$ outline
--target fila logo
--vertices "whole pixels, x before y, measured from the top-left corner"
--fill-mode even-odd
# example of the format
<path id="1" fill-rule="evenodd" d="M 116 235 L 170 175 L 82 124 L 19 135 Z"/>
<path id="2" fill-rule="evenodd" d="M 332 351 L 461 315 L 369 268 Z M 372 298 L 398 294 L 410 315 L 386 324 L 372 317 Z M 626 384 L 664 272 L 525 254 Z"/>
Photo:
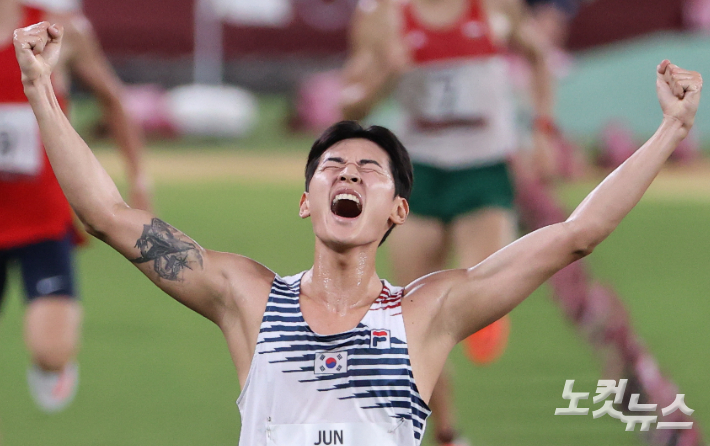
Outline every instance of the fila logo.
<path id="1" fill-rule="evenodd" d="M 327 352 L 315 352 L 314 374 L 319 375 L 329 375 L 342 373 L 346 373 L 348 370 L 348 363 L 347 359 L 348 355 L 347 351 L 331 351 Z"/>
<path id="2" fill-rule="evenodd" d="M 372 329 L 371 332 L 371 348 L 382 349 L 390 349 L 390 330 L 382 329 Z"/>

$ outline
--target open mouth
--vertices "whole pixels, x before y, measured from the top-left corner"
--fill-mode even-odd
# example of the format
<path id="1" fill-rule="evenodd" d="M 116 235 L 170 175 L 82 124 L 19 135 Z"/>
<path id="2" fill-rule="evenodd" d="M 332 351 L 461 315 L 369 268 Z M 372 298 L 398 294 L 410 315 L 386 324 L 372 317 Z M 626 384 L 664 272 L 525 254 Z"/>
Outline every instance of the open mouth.
<path id="1" fill-rule="evenodd" d="M 356 218 L 362 213 L 362 205 L 359 198 L 355 195 L 346 193 L 342 193 L 335 196 L 331 204 L 331 210 L 335 215 L 346 218 Z"/>

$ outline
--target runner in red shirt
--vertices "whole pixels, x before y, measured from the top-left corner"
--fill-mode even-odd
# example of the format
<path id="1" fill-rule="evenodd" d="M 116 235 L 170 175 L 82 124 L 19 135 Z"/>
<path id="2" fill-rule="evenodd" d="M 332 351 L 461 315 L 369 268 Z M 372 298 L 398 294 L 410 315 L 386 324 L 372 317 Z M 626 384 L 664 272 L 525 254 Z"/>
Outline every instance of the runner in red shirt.
<path id="1" fill-rule="evenodd" d="M 0 305 L 6 284 L 8 267 L 15 261 L 20 265 L 27 302 L 25 325 L 25 340 L 31 354 L 32 364 L 28 371 L 28 381 L 32 395 L 42 410 L 53 411 L 63 409 L 74 397 L 78 375 L 76 360 L 80 333 L 81 307 L 76 298 L 71 252 L 78 233 L 74 232 L 72 211 L 59 186 L 41 144 L 38 127 L 24 93 L 12 39 L 14 29 L 44 20 L 58 21 L 65 25 L 67 42 L 60 55 L 59 68 L 53 76 L 53 83 L 64 110 L 69 89 L 69 73 L 76 75 L 96 96 L 126 159 L 133 203 L 142 209 L 148 206 L 147 186 L 141 163 L 142 142 L 140 131 L 128 118 L 120 100 L 121 84 L 102 53 L 88 21 L 78 13 L 62 15 L 23 5 L 17 0 L 0 0 L 0 86 L 0 216 Z"/>

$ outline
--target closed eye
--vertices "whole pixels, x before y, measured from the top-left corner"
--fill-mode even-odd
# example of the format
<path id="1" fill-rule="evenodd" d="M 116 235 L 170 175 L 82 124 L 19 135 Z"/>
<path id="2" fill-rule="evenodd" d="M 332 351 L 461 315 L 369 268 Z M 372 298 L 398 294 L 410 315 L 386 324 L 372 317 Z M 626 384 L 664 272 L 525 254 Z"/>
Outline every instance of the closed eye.
<path id="1" fill-rule="evenodd" d="M 384 173 L 384 170 L 378 161 L 367 159 L 363 159 L 357 162 L 357 169 L 363 173 Z M 322 171 L 333 169 L 342 169 L 347 164 L 344 159 L 337 157 L 331 157 L 324 160 L 324 161 L 320 168 Z"/>

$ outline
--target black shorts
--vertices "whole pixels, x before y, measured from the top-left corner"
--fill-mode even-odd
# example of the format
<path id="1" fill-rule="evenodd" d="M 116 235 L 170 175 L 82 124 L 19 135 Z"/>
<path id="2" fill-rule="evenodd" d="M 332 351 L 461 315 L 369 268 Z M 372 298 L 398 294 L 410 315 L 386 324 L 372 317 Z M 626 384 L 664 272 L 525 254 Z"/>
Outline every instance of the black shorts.
<path id="1" fill-rule="evenodd" d="M 76 297 L 74 279 L 73 256 L 73 236 L 70 231 L 65 237 L 59 240 L 48 240 L 0 251 L 0 305 L 2 302 L 9 269 L 13 263 L 18 263 L 20 267 L 27 301 L 43 296 L 63 296 Z"/>

